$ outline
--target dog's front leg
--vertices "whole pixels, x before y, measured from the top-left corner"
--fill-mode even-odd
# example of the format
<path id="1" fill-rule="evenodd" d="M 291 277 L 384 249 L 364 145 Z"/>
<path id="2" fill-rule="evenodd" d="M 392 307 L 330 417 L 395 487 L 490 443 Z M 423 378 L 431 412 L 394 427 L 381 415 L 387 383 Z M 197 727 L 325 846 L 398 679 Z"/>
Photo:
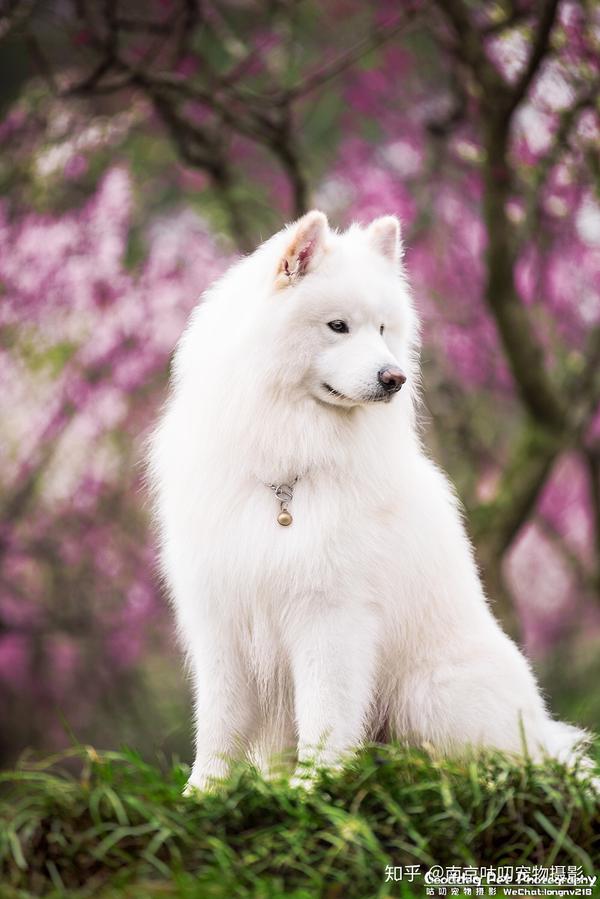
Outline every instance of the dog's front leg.
<path id="1" fill-rule="evenodd" d="M 205 790 L 227 775 L 231 762 L 244 756 L 254 735 L 257 721 L 256 699 L 240 649 L 223 629 L 202 627 L 188 639 L 188 656 L 193 672 L 196 751 L 195 759 L 188 785 L 188 794 L 193 788 Z"/>
<path id="2" fill-rule="evenodd" d="M 307 778 L 315 767 L 338 765 L 346 753 L 359 745 L 364 734 L 372 699 L 378 640 L 378 624 L 372 613 L 362 608 L 349 610 L 341 606 L 324 610 L 314 610 L 292 631 L 290 649 L 294 688 L 295 713 L 298 735 L 298 767 L 296 781 Z"/>

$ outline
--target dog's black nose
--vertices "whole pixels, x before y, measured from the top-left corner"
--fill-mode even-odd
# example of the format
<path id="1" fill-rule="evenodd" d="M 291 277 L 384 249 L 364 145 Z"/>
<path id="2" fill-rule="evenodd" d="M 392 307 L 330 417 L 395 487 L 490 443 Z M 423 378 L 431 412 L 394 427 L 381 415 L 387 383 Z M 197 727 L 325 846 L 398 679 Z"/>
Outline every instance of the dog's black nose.
<path id="1" fill-rule="evenodd" d="M 391 393 L 399 391 L 406 381 L 406 376 L 402 370 L 394 366 L 390 366 L 381 368 L 378 373 L 378 380 L 385 391 Z"/>

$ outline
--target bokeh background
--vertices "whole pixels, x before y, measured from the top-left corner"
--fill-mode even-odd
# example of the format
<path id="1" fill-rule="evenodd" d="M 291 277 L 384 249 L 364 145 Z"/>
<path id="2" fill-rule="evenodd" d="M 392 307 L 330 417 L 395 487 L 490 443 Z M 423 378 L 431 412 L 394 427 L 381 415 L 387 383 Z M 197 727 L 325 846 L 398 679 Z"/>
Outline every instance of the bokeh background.
<path id="1" fill-rule="evenodd" d="M 312 206 L 324 209 L 336 226 L 393 212 L 403 221 L 406 259 L 423 324 L 424 440 L 458 486 L 495 610 L 530 654 L 556 712 L 600 730 L 600 7 L 591 0 L 426 0 L 391 2 L 276 0 L 101 0 L 2 0 L 0 18 L 0 764 L 10 764 L 27 748 L 48 752 L 78 740 L 112 748 L 128 742 L 147 755 L 190 754 L 188 694 L 158 577 L 143 476 L 144 443 L 164 397 L 172 349 L 198 296 L 231 260 Z"/>

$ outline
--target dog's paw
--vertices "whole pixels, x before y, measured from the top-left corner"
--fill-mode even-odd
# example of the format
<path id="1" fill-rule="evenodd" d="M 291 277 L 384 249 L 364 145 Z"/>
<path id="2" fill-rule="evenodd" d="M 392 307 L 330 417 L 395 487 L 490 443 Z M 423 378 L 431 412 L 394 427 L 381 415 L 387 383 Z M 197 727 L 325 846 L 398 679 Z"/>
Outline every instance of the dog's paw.
<path id="1" fill-rule="evenodd" d="M 188 798 L 192 798 L 199 799 L 204 791 L 189 780 L 185 786 L 182 792 L 183 797 Z"/>
<path id="2" fill-rule="evenodd" d="M 292 789 L 299 790 L 306 792 L 311 792 L 315 787 L 317 779 L 317 774 L 316 770 L 303 767 L 298 769 L 290 779 L 289 784 Z"/>
<path id="3" fill-rule="evenodd" d="M 193 772 L 183 790 L 183 796 L 187 798 L 200 798 L 204 795 L 211 793 L 215 793 L 223 784 L 224 780 L 223 776 L 209 775 L 199 775 Z"/>

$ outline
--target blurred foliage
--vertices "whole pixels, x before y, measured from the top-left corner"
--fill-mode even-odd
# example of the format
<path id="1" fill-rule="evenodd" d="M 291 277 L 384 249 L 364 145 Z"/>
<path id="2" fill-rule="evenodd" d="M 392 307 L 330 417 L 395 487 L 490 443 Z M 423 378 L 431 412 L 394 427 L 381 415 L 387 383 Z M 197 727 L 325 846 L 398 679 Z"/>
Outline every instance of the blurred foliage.
<path id="1" fill-rule="evenodd" d="M 462 764 L 434 761 L 429 756 L 393 746 L 366 750 L 339 774 L 321 772 L 312 791 L 290 787 L 287 781 L 266 782 L 248 767 L 240 766 L 213 793 L 185 800 L 180 794 L 189 770 L 179 763 L 160 770 L 132 752 L 98 753 L 90 747 L 73 751 L 70 758 L 28 764 L 1 777 L 7 792 L 0 804 L 0 869 L 7 897 L 68 894 L 76 897 L 158 895 L 234 897 L 355 897 L 422 896 L 424 875 L 433 865 L 496 868 L 503 865 L 537 867 L 564 866 L 564 872 L 593 875 L 600 861 L 598 799 L 586 782 L 556 764 L 515 766 L 494 755 Z M 386 882 L 386 866 L 419 866 L 415 881 Z M 65 773 L 64 764 L 78 762 L 77 775 Z"/>
<path id="2" fill-rule="evenodd" d="M 596 672 L 600 608 L 600 396 L 599 15 L 597 5 L 573 0 L 473 4 L 450 0 L 374 4 L 294 2 L 130 2 L 33 4 L 17 0 L 0 17 L 0 368 L 3 386 L 0 481 L 0 758 L 11 759 L 26 745 L 63 745 L 70 726 L 86 740 L 189 751 L 185 690 L 156 573 L 141 466 L 145 438 L 163 399 L 170 353 L 198 296 L 233 259 L 312 204 L 325 209 L 336 225 L 393 211 L 404 223 L 406 259 L 423 325 L 424 434 L 435 458 L 449 470 L 465 503 L 494 607 L 538 659 L 554 705 L 566 716 L 600 727 Z"/>

